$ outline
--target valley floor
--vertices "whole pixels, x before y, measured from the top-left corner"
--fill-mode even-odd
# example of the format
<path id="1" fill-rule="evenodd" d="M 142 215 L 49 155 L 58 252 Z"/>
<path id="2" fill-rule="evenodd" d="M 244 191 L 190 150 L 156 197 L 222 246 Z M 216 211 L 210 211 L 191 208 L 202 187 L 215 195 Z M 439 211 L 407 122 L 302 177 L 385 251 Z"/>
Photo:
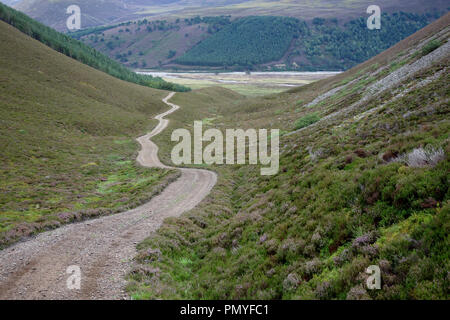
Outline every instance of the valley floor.
<path id="1" fill-rule="evenodd" d="M 218 86 L 232 90 L 244 95 L 251 96 L 258 96 L 282 92 L 290 88 L 304 85 L 339 74 L 341 72 L 330 72 L 326 71 L 322 72 L 254 72 L 250 73 L 240 72 L 225 72 L 221 73 L 205 72 L 164 72 L 158 71 L 142 70 L 137 73 L 148 74 L 156 77 L 160 77 L 167 81 L 191 87 L 193 89 Z"/>

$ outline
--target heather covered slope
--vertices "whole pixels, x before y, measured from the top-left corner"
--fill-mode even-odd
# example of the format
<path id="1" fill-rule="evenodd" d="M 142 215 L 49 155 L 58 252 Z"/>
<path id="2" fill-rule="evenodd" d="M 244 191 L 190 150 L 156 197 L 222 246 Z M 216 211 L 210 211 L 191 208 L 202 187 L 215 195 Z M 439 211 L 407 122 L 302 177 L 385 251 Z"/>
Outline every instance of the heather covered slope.
<path id="1" fill-rule="evenodd" d="M 167 220 L 160 230 L 138 246 L 137 267 L 129 276 L 129 292 L 137 299 L 170 298 L 236 299 L 449 299 L 448 287 L 450 215 L 448 183 L 449 159 L 449 61 L 450 14 L 442 18 L 378 56 L 340 75 L 280 94 L 222 104 L 213 98 L 208 108 L 196 109 L 196 115 L 189 114 L 189 108 L 181 109 L 174 119 L 203 119 L 204 127 L 235 128 L 279 128 L 283 131 L 280 143 L 280 172 L 275 176 L 261 177 L 258 166 L 218 166 L 219 179 L 216 187 L 203 204 L 180 218 Z M 367 290 L 365 268 L 376 264 L 381 268 L 382 290 Z M 198 92 L 177 94 L 173 101 L 181 105 L 185 101 L 198 99 Z M 160 143 L 162 156 L 167 161 L 172 145 Z"/>
<path id="2" fill-rule="evenodd" d="M 138 145 L 134 138 L 150 130 L 155 123 L 149 119 L 167 108 L 161 101 L 168 91 L 161 91 L 119 80 L 58 53 L 0 20 L 0 123 L 0 163 L 0 246 L 45 228 L 53 228 L 68 222 L 92 216 L 114 212 L 139 204 L 160 190 L 162 185 L 175 177 L 170 171 L 159 169 L 143 169 L 135 164 L 135 156 L 138 150 Z"/>

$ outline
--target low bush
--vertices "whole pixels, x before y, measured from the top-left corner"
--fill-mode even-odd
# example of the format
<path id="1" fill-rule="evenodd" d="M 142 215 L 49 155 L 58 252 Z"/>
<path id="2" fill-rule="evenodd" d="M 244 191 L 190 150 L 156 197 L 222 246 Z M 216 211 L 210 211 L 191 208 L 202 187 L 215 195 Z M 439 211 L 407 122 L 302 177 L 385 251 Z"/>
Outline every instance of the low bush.
<path id="1" fill-rule="evenodd" d="M 294 129 L 297 130 L 306 127 L 319 121 L 320 119 L 320 118 L 317 113 L 311 113 L 297 120 L 295 123 Z"/>

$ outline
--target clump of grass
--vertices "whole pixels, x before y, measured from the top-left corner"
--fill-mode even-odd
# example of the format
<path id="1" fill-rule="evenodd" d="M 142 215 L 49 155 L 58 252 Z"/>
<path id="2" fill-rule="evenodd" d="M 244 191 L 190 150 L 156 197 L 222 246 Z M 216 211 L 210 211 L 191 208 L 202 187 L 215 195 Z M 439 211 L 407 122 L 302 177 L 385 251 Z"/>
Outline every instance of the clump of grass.
<path id="1" fill-rule="evenodd" d="M 443 44 L 438 40 L 432 40 L 423 47 L 421 52 L 422 54 L 422 56 L 424 56 L 430 53 L 440 47 Z"/>
<path id="2" fill-rule="evenodd" d="M 323 156 L 324 152 L 324 150 L 320 148 L 319 149 L 314 151 L 312 147 L 310 145 L 307 149 L 307 150 L 309 154 L 310 160 L 314 162 L 318 159 Z"/>
<path id="3" fill-rule="evenodd" d="M 400 60 L 402 61 L 397 61 L 392 63 L 390 66 L 389 71 L 392 72 L 393 72 L 398 69 L 404 65 L 409 61 L 407 60 Z"/>
<path id="4" fill-rule="evenodd" d="M 316 112 L 307 115 L 297 120 L 295 123 L 294 129 L 297 130 L 306 127 L 319 121 L 320 119 L 320 118 Z"/>

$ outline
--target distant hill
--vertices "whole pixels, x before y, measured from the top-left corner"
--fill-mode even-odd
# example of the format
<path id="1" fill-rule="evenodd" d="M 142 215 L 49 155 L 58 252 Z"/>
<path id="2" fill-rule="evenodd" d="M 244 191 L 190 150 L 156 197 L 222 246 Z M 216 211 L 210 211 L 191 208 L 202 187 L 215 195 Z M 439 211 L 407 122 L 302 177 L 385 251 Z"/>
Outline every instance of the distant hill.
<path id="1" fill-rule="evenodd" d="M 65 22 L 67 18 L 65 11 L 68 6 L 73 4 L 81 6 L 83 28 L 116 23 L 138 18 L 171 19 L 178 17 L 183 17 L 229 15 L 236 17 L 255 15 L 267 15 L 288 16 L 310 21 L 313 17 L 330 18 L 336 18 L 347 21 L 360 16 L 364 13 L 371 2 L 360 0 L 347 1 L 325 0 L 306 1 L 300 0 L 281 1 L 225 0 L 208 1 L 200 0 L 106 0 L 99 1 L 93 0 L 20 0 L 15 3 L 15 7 L 41 22 L 60 31 L 66 31 Z M 414 13 L 422 13 L 432 9 L 443 10 L 449 6 L 447 0 L 379 0 L 376 4 L 380 6 L 385 14 L 401 10 Z M 16 0 L 3 0 L 10 2 Z"/>
<path id="2" fill-rule="evenodd" d="M 195 46 L 175 61 L 175 63 L 199 66 L 231 67 L 236 66 L 246 67 L 251 69 L 260 67 L 264 63 L 270 63 L 267 67 L 271 69 L 299 69 L 303 71 L 328 70 L 345 70 L 365 61 L 388 48 L 422 28 L 440 16 L 436 14 L 417 14 L 400 12 L 391 14 L 382 14 L 382 26 L 380 30 L 368 30 L 365 18 L 356 19 L 340 25 L 338 19 L 328 19 L 316 18 L 309 24 L 293 18 L 250 17 L 239 19 Z"/>
<path id="3" fill-rule="evenodd" d="M 133 22 L 122 23 L 118 25 L 92 28 L 70 33 L 71 36 L 102 52 L 112 58 L 128 66 L 136 68 L 144 67 L 157 67 L 165 64 L 175 59 L 201 41 L 209 37 L 213 33 L 229 23 L 230 19 L 227 17 L 204 17 L 202 18 L 178 19 L 173 21 L 161 20 L 157 20 L 153 21 L 145 19 Z"/>
<path id="4" fill-rule="evenodd" d="M 120 0 L 106 0 L 102 1 L 82 0 L 58 0 L 54 1 L 44 0 L 22 0 L 13 7 L 23 12 L 42 23 L 55 29 L 61 31 L 67 31 L 66 21 L 69 16 L 65 11 L 69 6 L 74 4 L 80 6 L 82 17 L 82 28 L 108 24 L 118 20 L 122 17 L 126 16 L 132 13 L 126 6 L 124 2 Z"/>
<path id="5" fill-rule="evenodd" d="M 382 30 L 368 30 L 366 24 L 366 16 L 345 22 L 338 19 L 330 19 L 316 18 L 311 21 L 305 21 L 294 18 L 265 16 L 247 17 L 233 19 L 229 16 L 207 17 L 200 17 L 170 20 L 149 20 L 145 19 L 113 26 L 101 27 L 82 30 L 71 35 L 112 58 L 130 67 L 137 68 L 197 68 L 275 70 L 300 70 L 304 71 L 327 70 L 344 70 L 362 62 L 386 49 L 420 29 L 440 16 L 438 12 L 419 14 L 399 12 L 391 14 L 382 14 Z"/>

